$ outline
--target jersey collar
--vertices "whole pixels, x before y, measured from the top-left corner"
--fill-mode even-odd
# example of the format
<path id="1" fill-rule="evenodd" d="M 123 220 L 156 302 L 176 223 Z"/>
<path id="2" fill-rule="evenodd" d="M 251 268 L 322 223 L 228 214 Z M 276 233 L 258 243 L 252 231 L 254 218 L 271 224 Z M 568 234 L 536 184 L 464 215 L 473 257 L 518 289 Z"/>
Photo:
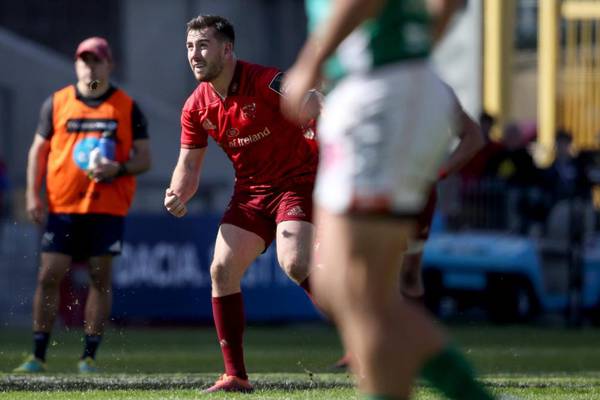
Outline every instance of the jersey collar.
<path id="1" fill-rule="evenodd" d="M 239 93 L 241 84 L 241 79 L 243 66 L 243 62 L 237 60 L 233 76 L 228 89 L 228 96 L 232 95 L 236 95 Z"/>
<path id="2" fill-rule="evenodd" d="M 74 85 L 76 94 L 76 99 L 82 102 L 88 106 L 93 108 L 97 107 L 105 101 L 116 91 L 116 86 L 110 85 L 108 89 L 102 96 L 93 98 L 91 97 L 87 97 L 83 96 L 81 92 L 78 90 L 77 85 Z"/>

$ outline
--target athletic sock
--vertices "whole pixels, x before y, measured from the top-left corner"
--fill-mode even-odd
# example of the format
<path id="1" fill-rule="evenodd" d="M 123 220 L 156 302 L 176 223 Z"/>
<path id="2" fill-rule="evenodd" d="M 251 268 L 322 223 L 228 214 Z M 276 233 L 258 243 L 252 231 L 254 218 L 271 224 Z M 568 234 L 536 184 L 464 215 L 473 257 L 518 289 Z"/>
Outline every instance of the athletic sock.
<path id="1" fill-rule="evenodd" d="M 242 293 L 236 293 L 230 295 L 212 298 L 212 304 L 213 316 L 218 337 L 223 357 L 226 375 L 235 376 L 243 379 L 247 379 L 247 375 L 244 362 L 243 345 L 243 335 L 245 322 Z"/>
<path id="2" fill-rule="evenodd" d="M 427 361 L 421 372 L 422 377 L 425 379 L 446 396 L 451 399 L 458 400 L 493 400 L 494 398 L 475 378 L 474 373 L 470 365 L 463 355 L 453 347 L 449 346 Z"/>
<path id="3" fill-rule="evenodd" d="M 85 335 L 85 341 L 84 350 L 81 359 L 89 357 L 95 360 L 96 352 L 102 339 L 102 335 Z"/>
<path id="4" fill-rule="evenodd" d="M 50 333 L 48 332 L 35 331 L 37 332 L 33 332 L 34 350 L 34 357 L 43 361 L 47 360 L 46 359 L 46 353 L 48 345 Z"/>

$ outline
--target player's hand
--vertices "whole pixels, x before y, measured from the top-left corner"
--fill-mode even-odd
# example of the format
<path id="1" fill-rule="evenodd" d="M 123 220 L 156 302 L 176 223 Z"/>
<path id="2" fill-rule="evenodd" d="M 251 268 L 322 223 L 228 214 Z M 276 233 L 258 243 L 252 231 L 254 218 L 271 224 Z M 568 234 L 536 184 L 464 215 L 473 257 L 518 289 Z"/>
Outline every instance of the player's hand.
<path id="1" fill-rule="evenodd" d="M 172 189 L 167 188 L 165 194 L 164 205 L 167 210 L 174 216 L 179 218 L 185 216 L 187 213 L 187 208 L 185 204 L 180 200 L 179 196 L 174 193 Z"/>
<path id="2" fill-rule="evenodd" d="M 26 207 L 28 218 L 34 223 L 41 225 L 45 218 L 45 209 L 43 203 L 40 198 L 38 194 L 26 194 Z"/>
<path id="3" fill-rule="evenodd" d="M 89 177 L 97 182 L 101 182 L 115 177 L 118 173 L 120 166 L 118 162 L 110 160 L 103 158 L 102 160 L 96 167 L 89 171 Z"/>
<path id="4" fill-rule="evenodd" d="M 306 123 L 308 119 L 313 117 L 313 113 L 306 110 L 307 100 L 307 95 L 315 86 L 320 79 L 319 67 L 315 66 L 307 66 L 297 61 L 286 74 L 284 79 L 283 86 L 285 89 L 285 94 L 281 103 L 282 112 L 287 118 L 301 125 Z"/>

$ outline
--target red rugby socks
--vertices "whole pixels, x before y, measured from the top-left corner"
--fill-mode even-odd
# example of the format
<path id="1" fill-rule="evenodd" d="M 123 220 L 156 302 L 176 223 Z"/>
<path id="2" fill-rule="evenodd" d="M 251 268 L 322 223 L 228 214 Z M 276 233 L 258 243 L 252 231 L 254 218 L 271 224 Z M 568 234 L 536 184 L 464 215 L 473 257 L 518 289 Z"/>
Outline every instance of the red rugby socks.
<path id="1" fill-rule="evenodd" d="M 223 357 L 226 375 L 235 376 L 243 379 L 247 379 L 247 375 L 244 362 L 243 347 L 243 334 L 245 322 L 242 293 L 236 293 L 230 295 L 212 298 L 212 304 L 213 316 L 218 337 Z"/>

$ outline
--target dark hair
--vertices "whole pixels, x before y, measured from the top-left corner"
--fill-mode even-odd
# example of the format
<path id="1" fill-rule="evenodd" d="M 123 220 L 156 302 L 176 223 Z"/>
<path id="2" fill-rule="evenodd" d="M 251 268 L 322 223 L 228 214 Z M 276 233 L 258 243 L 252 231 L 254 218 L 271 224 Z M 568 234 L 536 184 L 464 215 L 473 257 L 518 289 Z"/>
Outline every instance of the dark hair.
<path id="1" fill-rule="evenodd" d="M 485 110 L 480 113 L 479 120 L 480 124 L 485 122 L 491 125 L 495 124 L 496 120 L 496 118 L 492 115 L 486 111 Z"/>
<path id="2" fill-rule="evenodd" d="M 567 130 L 563 128 L 559 128 L 557 131 L 555 139 L 556 142 L 560 141 L 564 141 L 569 143 L 572 142 L 572 137 L 571 133 Z"/>
<path id="3" fill-rule="evenodd" d="M 225 40 L 230 42 L 233 44 L 235 41 L 235 34 L 233 25 L 226 19 L 224 17 L 212 15 L 200 15 L 187 22 L 187 28 L 186 33 L 188 33 L 192 30 L 200 30 L 213 27 L 215 30 L 215 36 L 221 41 Z"/>

